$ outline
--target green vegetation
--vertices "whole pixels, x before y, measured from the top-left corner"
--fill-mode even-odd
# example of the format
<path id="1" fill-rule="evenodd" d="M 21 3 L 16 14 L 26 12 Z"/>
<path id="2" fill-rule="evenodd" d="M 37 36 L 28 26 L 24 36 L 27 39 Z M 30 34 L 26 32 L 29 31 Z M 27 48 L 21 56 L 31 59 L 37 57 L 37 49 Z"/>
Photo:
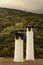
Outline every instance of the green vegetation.
<path id="1" fill-rule="evenodd" d="M 29 12 L 21 11 L 12 9 L 0 8 L 0 57 L 3 57 L 1 56 L 6 57 L 13 57 L 14 55 L 14 44 L 15 32 L 18 31 L 24 30 L 25 33 L 26 27 L 28 24 L 33 25 L 36 27 L 32 30 L 34 30 L 34 43 L 35 53 L 35 57 L 38 58 L 43 58 L 43 14 L 37 14 Z M 25 34 L 24 36 L 24 43 L 25 41 Z M 40 27 L 40 28 L 37 27 L 41 26 Z M 25 47 L 25 42 L 24 45 Z M 25 48 L 24 49 L 25 51 Z M 25 52 L 24 51 L 24 53 L 25 53 Z"/>

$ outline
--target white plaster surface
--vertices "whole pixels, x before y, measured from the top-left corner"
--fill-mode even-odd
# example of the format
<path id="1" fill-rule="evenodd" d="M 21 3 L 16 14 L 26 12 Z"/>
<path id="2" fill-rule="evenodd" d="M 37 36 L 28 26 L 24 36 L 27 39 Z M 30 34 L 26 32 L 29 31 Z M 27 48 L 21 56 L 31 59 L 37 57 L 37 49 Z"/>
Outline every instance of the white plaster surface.
<path id="1" fill-rule="evenodd" d="M 15 50 L 14 61 L 17 62 L 23 62 L 23 41 L 20 37 L 19 39 L 15 39 Z"/>
<path id="2" fill-rule="evenodd" d="M 34 60 L 34 41 L 33 36 L 33 32 L 32 27 L 30 32 L 27 27 L 26 38 L 26 60 Z"/>

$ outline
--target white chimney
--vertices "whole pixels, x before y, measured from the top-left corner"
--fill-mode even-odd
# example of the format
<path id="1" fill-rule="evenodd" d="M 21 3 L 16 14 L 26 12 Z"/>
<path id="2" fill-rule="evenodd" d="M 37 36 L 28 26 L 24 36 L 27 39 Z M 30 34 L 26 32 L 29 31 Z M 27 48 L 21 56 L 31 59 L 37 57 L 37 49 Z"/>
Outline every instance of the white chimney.
<path id="1" fill-rule="evenodd" d="M 33 35 L 33 31 L 31 27 L 29 27 L 31 26 L 27 27 L 26 38 L 26 60 L 34 60 L 34 42 Z"/>
<path id="2" fill-rule="evenodd" d="M 24 61 L 23 56 L 23 34 L 18 33 L 16 34 L 15 43 L 15 49 L 14 60 L 16 62 L 23 62 Z"/>

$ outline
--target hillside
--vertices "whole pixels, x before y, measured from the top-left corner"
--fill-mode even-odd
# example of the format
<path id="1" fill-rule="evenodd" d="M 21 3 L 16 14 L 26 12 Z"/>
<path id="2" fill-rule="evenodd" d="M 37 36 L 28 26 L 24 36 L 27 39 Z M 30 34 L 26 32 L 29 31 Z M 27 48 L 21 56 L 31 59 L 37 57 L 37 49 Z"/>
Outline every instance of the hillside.
<path id="1" fill-rule="evenodd" d="M 14 40 L 15 32 L 23 30 L 25 33 L 26 27 L 28 24 L 35 26 L 34 30 L 33 28 L 34 32 L 34 41 L 35 53 L 35 57 L 43 58 L 43 14 L 39 14 L 28 12 L 18 10 L 12 9 L 0 8 L 0 56 L 1 56 L 7 57 L 6 56 L 10 57 L 8 56 L 13 57 L 14 51 Z M 24 36 L 24 42 L 26 38 Z M 40 28 L 39 29 L 39 27 L 40 27 Z M 24 45 L 25 45 L 25 44 L 24 43 Z M 25 51 L 25 48 L 24 49 Z M 24 52 L 24 54 L 25 54 L 25 53 Z"/>

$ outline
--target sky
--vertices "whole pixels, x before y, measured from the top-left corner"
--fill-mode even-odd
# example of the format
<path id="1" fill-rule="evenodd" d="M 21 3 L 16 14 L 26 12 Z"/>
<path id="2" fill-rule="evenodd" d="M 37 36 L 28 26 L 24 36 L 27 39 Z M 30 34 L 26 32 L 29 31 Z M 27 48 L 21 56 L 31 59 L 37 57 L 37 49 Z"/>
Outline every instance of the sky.
<path id="1" fill-rule="evenodd" d="M 43 15 L 43 0 L 0 0 L 0 7 L 10 8 L 15 9 L 21 10 L 29 12 L 38 13 L 42 13 Z"/>

